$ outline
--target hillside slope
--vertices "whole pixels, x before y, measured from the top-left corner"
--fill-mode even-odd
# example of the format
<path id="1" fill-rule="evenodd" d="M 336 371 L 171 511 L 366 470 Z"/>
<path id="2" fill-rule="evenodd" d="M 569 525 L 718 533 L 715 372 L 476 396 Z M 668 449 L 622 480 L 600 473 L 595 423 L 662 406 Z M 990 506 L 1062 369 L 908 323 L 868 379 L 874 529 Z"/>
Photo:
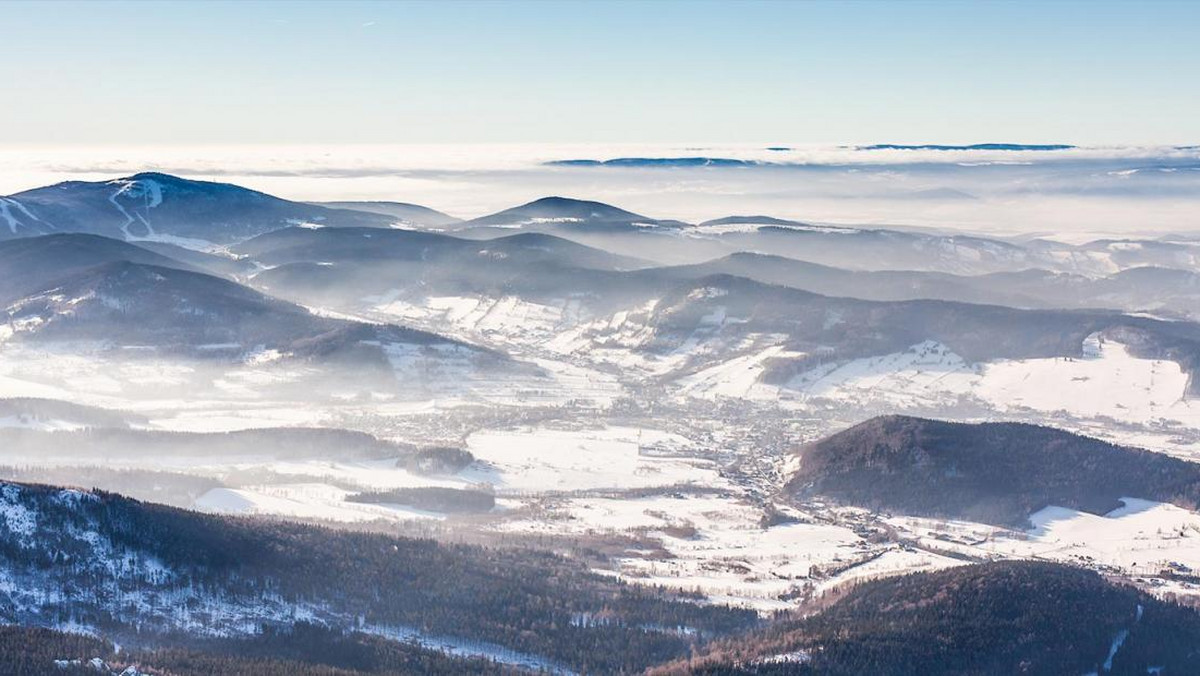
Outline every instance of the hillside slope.
<path id="1" fill-rule="evenodd" d="M 53 627 L 66 625 L 87 629 L 129 646 L 169 646 L 199 639 L 248 638 L 267 628 L 286 631 L 300 623 L 321 625 L 337 632 L 357 631 L 401 641 L 416 640 L 466 654 L 499 656 L 509 663 L 606 673 L 635 670 L 685 654 L 704 636 L 715 636 L 752 625 L 751 612 L 693 604 L 650 589 L 634 588 L 589 572 L 585 566 L 550 554 L 518 550 L 494 550 L 283 523 L 216 517 L 141 503 L 109 494 L 0 482 L 0 611 L 0 623 Z M 662 627 L 693 627 L 695 635 Z"/>
<path id="2" fill-rule="evenodd" d="M 1119 507 L 1121 497 L 1145 498 L 1193 509 L 1200 503 L 1200 465 L 1148 451 L 1123 447 L 1047 427 L 1014 423 L 964 424 L 900 416 L 878 417 L 799 449 L 800 467 L 787 483 L 787 491 L 796 496 L 823 496 L 853 505 L 917 515 L 939 516 L 1004 525 L 1024 525 L 1031 513 L 1052 504 L 1102 515 Z"/>
<path id="3" fill-rule="evenodd" d="M 358 226 L 387 227 L 396 219 L 390 216 L 293 202 L 231 184 L 191 180 L 155 172 L 146 172 L 112 180 L 92 182 L 71 181 L 29 190 L 2 198 L 7 228 L 0 227 L 0 238 L 33 236 L 42 234 L 82 232 L 129 240 L 145 239 L 172 242 L 198 248 L 239 241 L 272 230 L 302 223 L 330 226 Z"/>
<path id="4" fill-rule="evenodd" d="M 852 589 L 826 609 L 806 618 L 780 622 L 749 636 L 721 643 L 707 656 L 659 670 L 659 674 L 862 676 L 981 676 L 1091 674 L 1129 675 L 1200 673 L 1200 613 L 1160 601 L 1129 587 L 1111 584 L 1093 572 L 1052 563 L 1008 562 L 968 566 L 867 582 Z"/>

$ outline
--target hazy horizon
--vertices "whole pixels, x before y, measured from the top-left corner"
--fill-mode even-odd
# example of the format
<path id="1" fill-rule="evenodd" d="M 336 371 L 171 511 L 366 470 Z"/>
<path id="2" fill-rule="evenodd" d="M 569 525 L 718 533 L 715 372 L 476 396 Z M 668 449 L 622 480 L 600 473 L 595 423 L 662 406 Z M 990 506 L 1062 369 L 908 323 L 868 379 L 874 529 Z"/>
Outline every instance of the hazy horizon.
<path id="1" fill-rule="evenodd" d="M 1171 146 L 1087 147 L 1055 150 L 867 150 L 853 144 L 461 144 L 245 146 L 78 147 L 63 149 L 0 149 L 0 195 L 69 180 L 107 180 L 144 171 L 159 171 L 196 179 L 233 183 L 297 201 L 394 201 L 420 204 L 467 219 L 550 195 L 602 201 L 654 217 L 699 221 L 731 215 L 765 215 L 824 223 L 926 227 L 1009 236 L 1049 234 L 1072 241 L 1104 236 L 1156 236 L 1200 231 L 1200 148 Z M 610 160 L 620 158 L 706 158 L 731 163 L 703 166 L 551 166 L 565 160 Z"/>

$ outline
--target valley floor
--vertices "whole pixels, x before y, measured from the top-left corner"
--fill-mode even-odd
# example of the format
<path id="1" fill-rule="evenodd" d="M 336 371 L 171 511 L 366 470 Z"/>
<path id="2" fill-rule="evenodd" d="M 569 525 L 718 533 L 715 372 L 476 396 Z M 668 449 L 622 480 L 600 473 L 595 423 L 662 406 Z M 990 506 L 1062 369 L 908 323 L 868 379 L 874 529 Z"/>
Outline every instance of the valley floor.
<path id="1" fill-rule="evenodd" d="M 461 326 L 464 338 L 499 340 L 495 332 L 520 327 L 528 336 L 503 335 L 506 346 L 547 373 L 515 394 L 512 381 L 453 380 L 443 396 L 334 388 L 326 400 L 313 400 L 302 385 L 319 373 L 262 359 L 219 373 L 156 359 L 103 361 L 0 344 L 0 395 L 47 397 L 136 412 L 149 430 L 216 431 L 295 425 L 344 427 L 407 443 L 463 445 L 477 461 L 453 476 L 432 477 L 412 472 L 394 458 L 372 460 L 156 457 L 156 469 L 212 479 L 220 484 L 183 505 L 214 513 L 291 518 L 469 541 L 587 551 L 596 569 L 638 583 L 699 592 L 713 602 L 741 604 L 765 612 L 789 608 L 852 580 L 1009 557 L 1069 561 L 1139 581 L 1150 590 L 1200 597 L 1191 574 L 1200 564 L 1200 516 L 1175 507 L 1129 500 L 1125 509 L 1101 517 L 1050 506 L 1033 516 L 1034 530 L 1014 531 L 976 524 L 896 517 L 821 504 L 794 504 L 776 492 L 798 446 L 875 415 L 897 411 L 970 420 L 1008 419 L 1042 423 L 1195 460 L 1200 454 L 1200 411 L 1184 394 L 1188 379 L 1173 362 L 1133 358 L 1122 345 L 1090 338 L 1082 359 L 1056 358 L 969 364 L 942 345 L 928 340 L 900 353 L 818 366 L 778 384 L 763 383 L 764 364 L 793 357 L 768 335 L 722 362 L 702 361 L 689 345 L 647 361 L 614 339 L 607 350 L 574 350 L 566 339 L 545 340 L 569 307 L 532 309 L 514 302 L 490 306 L 435 300 L 426 309 Z M 494 491 L 497 507 L 487 514 L 451 515 L 399 505 L 347 501 L 357 492 L 427 486 Z M 99 459 L 59 453 L 52 457 L 9 458 L 17 466 L 88 466 Z M 591 320 L 633 340 L 638 330 L 629 315 Z M 145 458 L 103 457 L 108 468 L 137 470 Z M 0 425 L 54 427 L 54 421 L 0 420 Z"/>

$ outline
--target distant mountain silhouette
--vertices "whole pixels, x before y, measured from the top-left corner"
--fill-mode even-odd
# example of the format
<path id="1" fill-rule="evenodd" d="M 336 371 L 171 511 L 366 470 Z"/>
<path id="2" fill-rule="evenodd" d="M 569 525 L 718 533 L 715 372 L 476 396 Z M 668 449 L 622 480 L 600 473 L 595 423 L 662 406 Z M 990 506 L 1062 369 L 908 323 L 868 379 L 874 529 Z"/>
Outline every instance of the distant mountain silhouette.
<path id="1" fill-rule="evenodd" d="M 199 246 L 235 242 L 275 229 L 303 223 L 331 226 L 360 226 L 387 227 L 396 220 L 390 216 L 293 202 L 231 184 L 191 180 L 160 173 L 147 172 L 112 180 L 95 182 L 71 181 L 26 191 L 3 198 L 4 222 L 0 222 L 0 238 L 71 232 L 89 233 L 130 240 L 151 239 Z"/>
<path id="2" fill-rule="evenodd" d="M 317 202 L 311 203 L 319 206 L 337 209 L 344 209 L 386 215 L 394 218 L 403 223 L 416 226 L 431 227 L 443 227 L 458 224 L 463 220 L 424 206 L 409 203 L 385 201 L 335 201 L 333 202 Z"/>
<path id="3" fill-rule="evenodd" d="M 979 143 L 981 144 L 960 145 L 920 144 L 915 145 L 895 144 L 881 144 L 858 146 L 858 150 L 933 150 L 956 151 L 979 150 L 1020 151 L 1047 151 L 1064 150 L 1076 148 L 1076 146 L 1063 144 L 1025 144 L 1003 143 Z"/>

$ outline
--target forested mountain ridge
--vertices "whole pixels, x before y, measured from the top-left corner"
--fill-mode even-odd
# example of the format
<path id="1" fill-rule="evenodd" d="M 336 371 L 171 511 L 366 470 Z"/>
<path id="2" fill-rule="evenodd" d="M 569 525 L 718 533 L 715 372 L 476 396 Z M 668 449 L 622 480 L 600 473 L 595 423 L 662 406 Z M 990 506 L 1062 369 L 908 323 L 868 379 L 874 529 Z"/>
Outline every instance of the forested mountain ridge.
<path id="1" fill-rule="evenodd" d="M 39 676 L 46 673 L 67 676 L 349 676 L 417 674 L 515 674 L 527 671 L 481 658 L 457 657 L 415 644 L 398 642 L 355 632 L 342 633 L 302 623 L 283 630 L 268 629 L 250 638 L 190 641 L 187 647 L 132 648 L 87 635 L 36 627 L 0 626 L 0 676 Z"/>
<path id="2" fill-rule="evenodd" d="M 3 198 L 9 228 L 0 230 L 0 239 L 55 233 L 83 232 L 130 240 L 141 239 L 182 242 L 192 246 L 210 246 L 238 241 L 271 230 L 301 223 L 324 225 L 387 227 L 397 219 L 387 215 L 293 202 L 232 184 L 193 180 L 156 172 L 144 172 L 107 181 L 69 181 L 24 191 Z"/>
<path id="3" fill-rule="evenodd" d="M 237 638 L 253 635 L 265 627 L 286 628 L 305 621 L 339 632 L 357 631 L 400 640 L 415 638 L 450 645 L 467 654 L 500 655 L 512 663 L 604 673 L 632 671 L 687 653 L 697 642 L 756 624 L 752 613 L 715 606 L 700 606 L 655 590 L 625 585 L 589 572 L 584 565 L 551 554 L 522 550 L 494 550 L 283 523 L 211 516 L 138 502 L 109 494 L 0 482 L 0 564 L 8 584 L 0 595 L 0 620 L 9 624 L 86 627 L 128 645 L 169 646 L 199 638 Z"/>
<path id="4" fill-rule="evenodd" d="M 1161 601 L 1127 586 L 1111 583 L 1094 572 L 1062 565 L 1036 562 L 1004 562 L 957 567 L 934 572 L 917 573 L 860 583 L 814 614 L 776 622 L 765 629 L 714 644 L 701 656 L 652 671 L 657 676 L 672 674 L 828 676 L 1000 676 L 1023 674 L 1053 676 L 1098 673 L 1126 676 L 1153 674 L 1192 674 L 1200 672 L 1200 615 L 1191 609 Z"/>
<path id="5" fill-rule="evenodd" d="M 894 415 L 875 418 L 798 449 L 799 467 L 787 483 L 787 492 L 799 496 L 823 496 L 854 505 L 909 514 L 964 519 L 1009 526 L 1027 525 L 1029 515 L 1050 504 L 1103 515 L 1119 507 L 1121 497 L 1133 497 L 1173 503 L 1192 510 L 1200 503 L 1200 465 L 1153 452 L 1123 447 L 1048 427 L 1016 423 L 956 423 Z"/>

